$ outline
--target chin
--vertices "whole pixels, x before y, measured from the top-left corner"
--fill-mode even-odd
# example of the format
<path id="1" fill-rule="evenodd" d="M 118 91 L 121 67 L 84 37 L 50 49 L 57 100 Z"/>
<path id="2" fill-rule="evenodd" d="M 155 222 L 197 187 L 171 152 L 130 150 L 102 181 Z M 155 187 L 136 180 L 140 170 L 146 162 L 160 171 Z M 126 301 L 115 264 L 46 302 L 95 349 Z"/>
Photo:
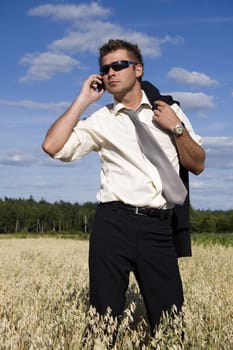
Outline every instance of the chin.
<path id="1" fill-rule="evenodd" d="M 111 86 L 107 88 L 108 92 L 114 94 L 118 94 L 123 92 L 122 88 L 121 88 L 118 86 Z"/>

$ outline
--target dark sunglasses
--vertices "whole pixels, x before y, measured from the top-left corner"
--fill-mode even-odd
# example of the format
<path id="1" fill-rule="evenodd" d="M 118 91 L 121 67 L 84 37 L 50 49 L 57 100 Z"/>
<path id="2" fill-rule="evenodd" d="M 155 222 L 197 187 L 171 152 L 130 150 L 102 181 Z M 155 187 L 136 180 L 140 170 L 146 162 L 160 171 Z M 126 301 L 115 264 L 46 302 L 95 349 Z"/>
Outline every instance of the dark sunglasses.
<path id="1" fill-rule="evenodd" d="M 121 60 L 113 62 L 111 64 L 107 64 L 100 67 L 100 73 L 103 75 L 105 75 L 109 73 L 110 68 L 111 68 L 115 71 L 119 71 L 128 68 L 130 65 L 131 64 L 137 65 L 138 63 L 136 62 L 124 60 Z"/>

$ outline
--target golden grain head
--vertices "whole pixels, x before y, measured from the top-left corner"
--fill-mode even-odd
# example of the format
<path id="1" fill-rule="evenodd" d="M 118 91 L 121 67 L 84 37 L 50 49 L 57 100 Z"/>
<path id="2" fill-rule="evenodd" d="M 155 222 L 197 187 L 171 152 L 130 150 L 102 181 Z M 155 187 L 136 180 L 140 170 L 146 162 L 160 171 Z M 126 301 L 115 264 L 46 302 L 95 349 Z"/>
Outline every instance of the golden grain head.
<path id="1" fill-rule="evenodd" d="M 100 317 L 93 308 L 88 310 L 88 241 L 65 240 L 52 238 L 39 239 L 0 239 L 0 350 L 91 350 L 107 349 L 111 344 L 113 336 L 118 329 L 118 335 L 114 349 L 127 350 L 167 349 L 172 350 L 188 349 L 209 350 L 233 350 L 233 274 L 232 270 L 233 262 L 233 248 L 216 246 L 209 247 L 193 246 L 193 258 L 180 259 L 179 263 L 184 284 L 185 302 L 182 315 L 164 315 L 161 323 L 155 336 L 151 339 L 148 333 L 148 328 L 144 306 L 136 281 L 131 274 L 126 308 L 120 324 L 112 317 L 110 308 L 106 315 Z M 185 332 L 185 339 L 183 345 L 181 339 Z"/>

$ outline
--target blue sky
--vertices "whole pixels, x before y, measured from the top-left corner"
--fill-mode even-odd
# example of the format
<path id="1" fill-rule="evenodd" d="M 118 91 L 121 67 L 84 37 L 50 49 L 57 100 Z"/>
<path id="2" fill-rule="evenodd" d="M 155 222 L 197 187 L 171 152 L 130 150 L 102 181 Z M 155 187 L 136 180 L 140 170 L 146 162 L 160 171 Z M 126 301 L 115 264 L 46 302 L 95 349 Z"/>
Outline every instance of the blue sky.
<path id="1" fill-rule="evenodd" d="M 206 170 L 199 177 L 190 175 L 191 204 L 196 209 L 220 209 L 225 210 L 233 208 L 233 73 L 233 46 L 232 42 L 233 24 L 233 0 L 214 1 L 210 0 L 183 0 L 107 1 L 80 1 L 52 0 L 47 2 L 38 0 L 0 1 L 1 20 L 0 25 L 1 53 L 0 78 L 0 170 L 1 174 L 0 197 L 45 199 L 50 202 L 60 200 L 82 203 L 88 201 L 95 201 L 99 185 L 99 162 L 96 154 L 91 154 L 79 161 L 68 164 L 50 159 L 41 149 L 41 144 L 45 134 L 52 122 L 62 114 L 79 92 L 82 83 L 88 75 L 98 72 L 98 48 L 110 38 L 123 38 L 137 43 L 142 51 L 145 63 L 144 79 L 152 82 L 165 94 L 171 94 L 180 101 L 183 109 L 190 119 L 196 132 L 202 136 L 207 155 Z M 111 100 L 111 96 L 106 93 L 102 99 L 88 109 L 85 115 Z"/>

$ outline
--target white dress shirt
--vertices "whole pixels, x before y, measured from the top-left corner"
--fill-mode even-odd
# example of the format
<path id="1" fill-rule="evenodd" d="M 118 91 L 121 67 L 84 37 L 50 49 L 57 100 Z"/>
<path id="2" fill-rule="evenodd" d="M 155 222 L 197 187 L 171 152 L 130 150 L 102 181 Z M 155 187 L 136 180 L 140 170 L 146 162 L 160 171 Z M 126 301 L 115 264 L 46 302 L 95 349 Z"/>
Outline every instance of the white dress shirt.
<path id="1" fill-rule="evenodd" d="M 158 171 L 144 155 L 141 150 L 138 144 L 135 128 L 131 120 L 122 110 L 125 105 L 115 102 L 114 104 L 102 107 L 87 118 L 79 121 L 68 140 L 61 150 L 55 154 L 54 158 L 69 162 L 80 158 L 92 151 L 98 152 L 100 158 L 101 164 L 100 190 L 97 194 L 97 202 L 120 201 L 135 206 L 146 206 L 158 208 L 169 208 L 173 206 L 172 202 L 168 204 L 162 194 L 162 183 Z M 142 122 L 146 123 L 165 152 L 175 168 L 179 173 L 179 163 L 177 151 L 171 133 L 165 132 L 153 121 L 153 113 L 151 106 L 143 90 L 143 94 L 141 103 L 142 107 L 139 113 L 139 118 Z M 202 144 L 201 137 L 195 134 L 189 120 L 177 104 L 171 106 L 181 121 L 184 122 L 186 128 L 191 136 L 198 144 Z"/>

